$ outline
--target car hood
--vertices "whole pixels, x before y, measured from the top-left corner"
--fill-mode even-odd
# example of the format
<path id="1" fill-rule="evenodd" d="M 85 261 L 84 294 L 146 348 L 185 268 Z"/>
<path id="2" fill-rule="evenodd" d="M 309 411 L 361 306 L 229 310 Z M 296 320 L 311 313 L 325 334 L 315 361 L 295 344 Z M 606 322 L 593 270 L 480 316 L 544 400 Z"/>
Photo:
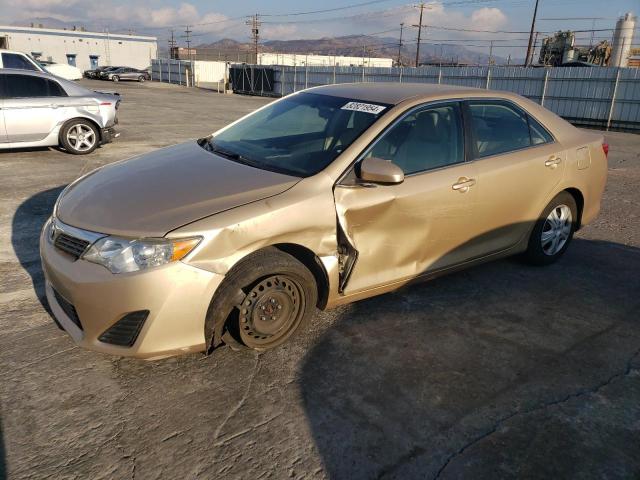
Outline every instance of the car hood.
<path id="1" fill-rule="evenodd" d="M 98 169 L 72 184 L 62 193 L 56 208 L 56 216 L 66 224 L 95 232 L 132 237 L 160 237 L 177 228 L 202 218 L 236 207 L 282 193 L 297 183 L 299 178 L 259 169 L 235 162 L 207 151 L 194 141 L 173 146 Z"/>

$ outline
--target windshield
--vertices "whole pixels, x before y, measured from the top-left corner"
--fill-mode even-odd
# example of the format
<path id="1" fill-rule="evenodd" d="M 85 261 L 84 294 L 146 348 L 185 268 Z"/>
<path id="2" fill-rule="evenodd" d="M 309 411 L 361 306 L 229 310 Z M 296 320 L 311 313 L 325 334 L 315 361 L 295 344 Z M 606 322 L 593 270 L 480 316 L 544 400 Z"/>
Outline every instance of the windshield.
<path id="1" fill-rule="evenodd" d="M 313 175 L 327 166 L 388 110 L 389 105 L 368 103 L 356 100 L 311 93 L 301 93 L 292 95 L 261 110 L 223 131 L 208 141 L 206 148 L 229 158 L 255 167 L 301 177 Z"/>

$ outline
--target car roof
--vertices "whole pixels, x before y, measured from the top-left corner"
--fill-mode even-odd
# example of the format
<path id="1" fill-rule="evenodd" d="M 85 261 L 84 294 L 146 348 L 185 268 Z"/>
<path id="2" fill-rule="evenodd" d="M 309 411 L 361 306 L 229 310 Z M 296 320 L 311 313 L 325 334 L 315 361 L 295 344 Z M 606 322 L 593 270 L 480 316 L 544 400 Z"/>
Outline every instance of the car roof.
<path id="1" fill-rule="evenodd" d="M 0 48 L 0 53 L 10 53 L 26 55 L 29 56 L 24 52 L 11 50 L 2 48 L 1 50 Z"/>
<path id="2" fill-rule="evenodd" d="M 309 92 L 365 101 L 396 105 L 410 99 L 439 99 L 449 97 L 455 98 L 474 97 L 493 97 L 512 98 L 517 95 L 506 92 L 502 92 L 477 88 L 447 85 L 412 83 L 402 83 L 383 82 L 379 83 L 358 83 L 340 84 L 316 87 L 305 90 Z"/>
<path id="3" fill-rule="evenodd" d="M 45 78 L 53 80 L 61 84 L 64 89 L 69 96 L 78 97 L 80 96 L 85 97 L 94 97 L 104 95 L 103 93 L 98 92 L 88 89 L 73 81 L 68 80 L 47 72 L 18 69 L 0 68 L 0 74 L 15 74 L 22 75 Z"/>

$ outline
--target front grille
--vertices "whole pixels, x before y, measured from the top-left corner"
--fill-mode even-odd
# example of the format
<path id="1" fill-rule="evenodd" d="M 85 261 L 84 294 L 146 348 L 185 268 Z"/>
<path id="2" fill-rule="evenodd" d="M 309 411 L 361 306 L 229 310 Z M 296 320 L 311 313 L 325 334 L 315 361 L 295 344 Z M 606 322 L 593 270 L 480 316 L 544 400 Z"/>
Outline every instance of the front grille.
<path id="1" fill-rule="evenodd" d="M 100 334 L 99 341 L 115 345 L 129 347 L 133 346 L 149 314 L 149 310 L 142 310 L 127 314 L 101 335 Z"/>
<path id="2" fill-rule="evenodd" d="M 53 292 L 57 302 L 61 308 L 70 320 L 81 330 L 83 330 L 79 317 L 74 306 L 65 299 L 53 288 Z"/>
<path id="3" fill-rule="evenodd" d="M 74 257 L 74 259 L 78 259 L 85 251 L 89 245 L 89 242 L 72 236 L 65 233 L 59 233 L 55 239 L 54 244 L 55 247 Z"/>

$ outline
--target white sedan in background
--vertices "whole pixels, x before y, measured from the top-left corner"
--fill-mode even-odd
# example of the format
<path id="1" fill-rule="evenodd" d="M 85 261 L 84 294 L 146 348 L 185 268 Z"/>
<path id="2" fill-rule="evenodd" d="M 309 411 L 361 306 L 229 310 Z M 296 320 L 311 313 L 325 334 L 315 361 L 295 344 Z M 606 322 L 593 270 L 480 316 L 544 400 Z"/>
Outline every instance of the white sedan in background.
<path id="1" fill-rule="evenodd" d="M 87 154 L 118 136 L 114 128 L 117 123 L 117 111 L 121 98 L 116 94 L 96 92 L 85 88 L 78 84 L 44 72 L 27 70 L 2 68 L 0 72 L 0 150 L 15 148 L 32 147 L 61 146 L 65 151 L 74 154 Z"/>

